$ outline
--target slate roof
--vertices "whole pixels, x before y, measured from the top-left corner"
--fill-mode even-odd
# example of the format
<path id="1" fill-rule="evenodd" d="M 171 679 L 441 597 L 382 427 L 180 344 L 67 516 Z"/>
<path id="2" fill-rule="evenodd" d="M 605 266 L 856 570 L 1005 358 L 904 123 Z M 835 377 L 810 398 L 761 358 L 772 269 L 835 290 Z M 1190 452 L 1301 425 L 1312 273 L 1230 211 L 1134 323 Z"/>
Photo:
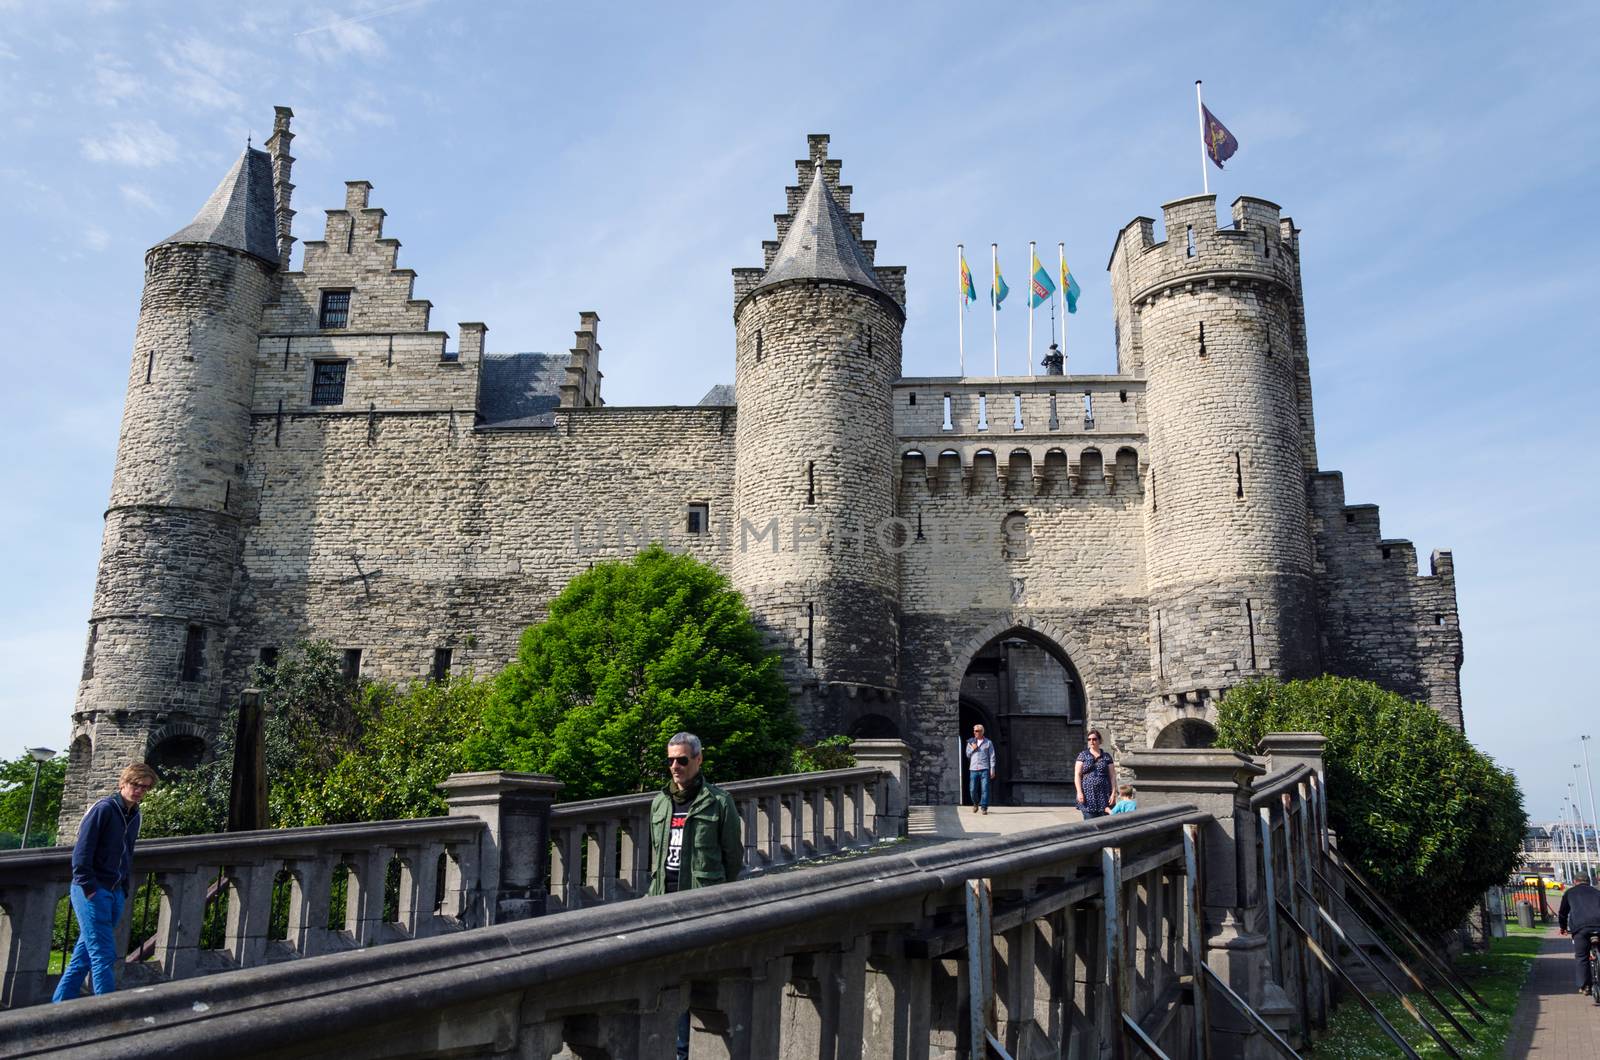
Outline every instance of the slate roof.
<path id="1" fill-rule="evenodd" d="M 160 243 L 200 242 L 214 244 L 243 251 L 271 264 L 278 264 L 272 167 L 270 155 L 264 151 L 247 148 L 190 223 Z"/>
<path id="2" fill-rule="evenodd" d="M 560 404 L 559 388 L 566 378 L 566 368 L 572 359 L 569 353 L 516 352 L 512 353 L 486 353 L 482 359 L 479 387 L 479 413 L 482 427 L 513 428 L 552 426 L 555 422 L 554 411 Z"/>
<path id="3" fill-rule="evenodd" d="M 733 406 L 737 404 L 734 385 L 728 384 L 719 384 L 711 387 L 698 403 L 699 406 Z"/>
<path id="4" fill-rule="evenodd" d="M 887 295 L 851 231 L 848 217 L 832 197 L 819 166 L 770 268 L 754 290 L 760 290 L 791 279 L 829 279 L 852 283 Z"/>

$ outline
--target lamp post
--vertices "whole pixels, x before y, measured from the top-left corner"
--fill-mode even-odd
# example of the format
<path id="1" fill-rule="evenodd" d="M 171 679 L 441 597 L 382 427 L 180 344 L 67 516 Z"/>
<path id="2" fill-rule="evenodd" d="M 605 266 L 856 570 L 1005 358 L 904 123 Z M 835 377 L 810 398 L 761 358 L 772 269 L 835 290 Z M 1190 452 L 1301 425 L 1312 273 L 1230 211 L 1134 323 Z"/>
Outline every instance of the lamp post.
<path id="1" fill-rule="evenodd" d="M 1588 823 L 1588 828 L 1584 827 L 1581 811 L 1581 790 L 1578 786 L 1580 781 L 1578 764 L 1574 763 L 1574 782 L 1569 784 L 1569 796 L 1578 812 L 1580 823 L 1580 835 L 1583 839 L 1585 867 L 1593 880 L 1596 863 L 1589 855 L 1590 839 L 1588 833 L 1597 823 L 1591 818 Z M 1596 847 L 1600 847 L 1600 829 L 1596 829 L 1592 842 Z"/>
<path id="2" fill-rule="evenodd" d="M 41 769 L 44 763 L 54 758 L 56 754 L 54 750 L 42 747 L 24 749 L 35 762 L 35 770 L 20 848 L 26 848 L 31 826 Z"/>
<path id="3" fill-rule="evenodd" d="M 1596 815 L 1595 799 L 1587 747 L 1590 736 L 1586 734 L 1580 736 L 1580 741 L 1583 752 L 1583 764 L 1591 811 L 1591 821 L 1596 822 L 1597 832 L 1596 836 L 1597 854 L 1597 859 L 1600 859 L 1600 819 Z M 1592 883 L 1597 882 L 1591 879 Z"/>

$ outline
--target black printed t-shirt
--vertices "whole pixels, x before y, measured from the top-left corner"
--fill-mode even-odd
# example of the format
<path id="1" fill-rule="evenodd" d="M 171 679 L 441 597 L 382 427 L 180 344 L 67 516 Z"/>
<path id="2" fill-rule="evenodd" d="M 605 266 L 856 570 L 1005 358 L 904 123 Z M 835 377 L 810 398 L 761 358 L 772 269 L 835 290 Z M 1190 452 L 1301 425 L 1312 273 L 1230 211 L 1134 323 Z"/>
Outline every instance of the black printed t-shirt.
<path id="1" fill-rule="evenodd" d="M 679 888 L 680 869 L 682 862 L 684 833 L 688 812 L 687 802 L 681 806 L 675 802 L 671 814 L 667 855 L 665 863 L 664 888 L 666 893 L 675 893 Z"/>

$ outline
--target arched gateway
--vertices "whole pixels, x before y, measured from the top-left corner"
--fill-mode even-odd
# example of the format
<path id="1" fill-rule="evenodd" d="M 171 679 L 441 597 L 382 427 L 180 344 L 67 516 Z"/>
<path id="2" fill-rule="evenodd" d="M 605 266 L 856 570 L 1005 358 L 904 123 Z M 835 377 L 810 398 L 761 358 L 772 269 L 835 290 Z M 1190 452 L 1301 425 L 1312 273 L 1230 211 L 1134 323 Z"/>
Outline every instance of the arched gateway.
<path id="1" fill-rule="evenodd" d="M 959 774 L 963 793 L 966 789 L 965 741 L 975 723 L 984 725 L 997 750 L 994 802 L 1004 805 L 1070 804 L 1074 801 L 1073 764 L 1083 745 L 1088 711 L 1086 690 L 1058 632 L 1033 622 L 1020 622 L 984 631 L 983 639 L 957 662 L 963 665 L 951 689 L 957 704 L 961 740 L 956 743 L 954 771 Z"/>

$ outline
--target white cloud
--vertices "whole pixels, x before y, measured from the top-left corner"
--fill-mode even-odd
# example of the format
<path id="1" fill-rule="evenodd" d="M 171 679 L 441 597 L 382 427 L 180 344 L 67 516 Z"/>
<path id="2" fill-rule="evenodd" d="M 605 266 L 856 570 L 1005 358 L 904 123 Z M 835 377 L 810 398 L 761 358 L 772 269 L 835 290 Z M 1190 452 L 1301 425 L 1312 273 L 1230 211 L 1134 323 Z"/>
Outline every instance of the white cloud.
<path id="1" fill-rule="evenodd" d="M 137 186 L 125 184 L 118 188 L 125 201 L 134 206 L 151 211 L 158 211 L 159 208 L 153 198 L 145 191 Z"/>
<path id="2" fill-rule="evenodd" d="M 96 225 L 89 225 L 82 234 L 83 243 L 91 250 L 96 252 L 105 250 L 109 246 L 111 239 L 110 234 L 102 228 Z"/>
<path id="3" fill-rule="evenodd" d="M 95 56 L 94 86 L 91 92 L 92 101 L 104 106 L 119 106 L 123 101 L 143 96 L 146 90 L 145 82 L 130 71 L 127 65 L 106 54 L 101 53 Z"/>
<path id="4" fill-rule="evenodd" d="M 114 122 L 109 130 L 97 137 L 85 137 L 80 142 L 83 156 L 91 161 L 102 162 L 141 168 L 153 168 L 165 165 L 176 159 L 178 146 L 176 140 L 152 121 Z"/>
<path id="5" fill-rule="evenodd" d="M 336 19 L 330 16 L 326 23 L 297 33 L 296 45 L 302 53 L 321 60 L 332 62 L 350 55 L 372 57 L 383 54 L 386 48 L 381 36 L 365 22 L 350 18 Z M 386 12 L 378 12 L 367 19 Z"/>
<path id="6" fill-rule="evenodd" d="M 241 106 L 243 98 L 225 83 L 251 67 L 254 57 L 247 53 L 192 35 L 181 41 L 168 53 L 162 56 L 162 62 L 174 78 L 173 91 L 181 99 L 204 109 L 222 109 Z"/>

